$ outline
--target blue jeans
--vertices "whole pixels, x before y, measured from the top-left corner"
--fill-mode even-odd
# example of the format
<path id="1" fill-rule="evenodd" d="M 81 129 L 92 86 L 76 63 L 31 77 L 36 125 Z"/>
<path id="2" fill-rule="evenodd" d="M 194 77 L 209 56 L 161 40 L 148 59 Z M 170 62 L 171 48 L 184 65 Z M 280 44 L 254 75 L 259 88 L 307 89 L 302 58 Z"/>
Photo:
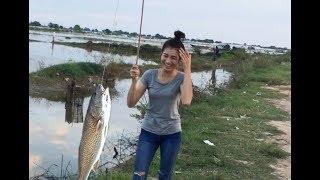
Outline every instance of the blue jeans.
<path id="1" fill-rule="evenodd" d="M 180 146 L 181 142 L 181 132 L 176 133 L 168 135 L 158 135 L 147 131 L 142 129 L 140 134 L 136 153 L 136 157 L 135 161 L 134 168 L 133 180 L 146 180 L 147 178 L 149 167 L 154 155 L 160 145 L 160 169 L 158 172 L 159 180 L 170 180 L 172 172 Z"/>

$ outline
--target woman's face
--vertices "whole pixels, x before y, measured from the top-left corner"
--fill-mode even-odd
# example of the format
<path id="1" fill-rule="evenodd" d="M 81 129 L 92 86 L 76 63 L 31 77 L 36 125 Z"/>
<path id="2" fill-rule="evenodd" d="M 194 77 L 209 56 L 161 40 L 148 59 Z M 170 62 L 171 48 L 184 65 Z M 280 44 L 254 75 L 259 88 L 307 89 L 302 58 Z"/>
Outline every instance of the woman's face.
<path id="1" fill-rule="evenodd" d="M 166 71 L 170 72 L 178 68 L 179 63 L 180 59 L 178 51 L 176 48 L 172 48 L 168 47 L 169 48 L 165 48 L 161 55 L 161 60 L 162 68 Z"/>

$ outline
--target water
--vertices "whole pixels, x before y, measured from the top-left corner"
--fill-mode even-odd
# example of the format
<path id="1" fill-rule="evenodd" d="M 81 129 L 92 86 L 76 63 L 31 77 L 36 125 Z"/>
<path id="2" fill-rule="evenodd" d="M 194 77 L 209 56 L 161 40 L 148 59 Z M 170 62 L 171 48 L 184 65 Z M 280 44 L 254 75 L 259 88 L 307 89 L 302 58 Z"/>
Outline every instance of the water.
<path id="1" fill-rule="evenodd" d="M 40 174 L 44 170 L 41 168 L 47 168 L 51 166 L 50 171 L 51 175 L 60 176 L 61 159 L 63 154 L 63 171 L 68 166 L 68 171 L 72 174 L 77 173 L 77 169 L 78 149 L 80 141 L 82 128 L 83 123 L 72 123 L 66 122 L 65 117 L 66 112 L 65 107 L 65 103 L 61 102 L 50 101 L 42 98 L 35 98 L 29 97 L 29 172 L 30 176 Z M 118 145 L 117 142 L 120 135 L 127 134 L 131 137 L 136 137 L 140 129 L 140 125 L 138 121 L 129 115 L 138 113 L 137 109 L 127 107 L 126 102 L 126 97 L 131 81 L 130 79 L 117 79 L 115 83 L 115 88 L 118 93 L 117 97 L 112 97 L 112 105 L 110 121 L 110 126 L 106 143 L 105 148 L 101 157 L 101 162 L 111 161 L 112 162 L 116 161 L 111 159 L 114 154 L 113 147 Z M 43 42 L 29 42 L 29 60 L 30 72 L 37 70 L 37 61 L 41 59 L 45 66 L 52 64 L 66 63 L 70 58 L 76 62 L 87 61 L 96 62 L 95 56 L 102 54 L 94 51 L 90 53 L 83 49 L 70 47 L 62 45 L 55 45 L 52 51 L 51 43 Z M 192 77 L 193 83 L 203 89 L 208 83 L 212 83 L 212 75 L 214 75 L 215 83 L 217 87 L 223 86 L 229 79 L 232 74 L 222 69 L 217 69 L 214 71 L 205 71 L 192 73 Z M 83 116 L 85 116 L 90 96 L 83 98 Z M 131 61 L 130 57 L 126 56 L 122 56 L 125 60 Z M 111 54 L 108 56 L 117 58 L 121 56 Z"/>
<path id="2" fill-rule="evenodd" d="M 35 171 L 39 169 L 34 163 L 46 168 L 55 163 L 60 165 L 61 154 L 63 154 L 65 162 L 71 161 L 71 172 L 77 172 L 77 161 L 78 147 L 80 142 L 82 127 L 83 123 L 71 123 L 65 122 L 65 103 L 49 101 L 45 99 L 38 99 L 29 97 L 29 134 L 30 138 L 29 151 L 29 166 L 30 174 L 35 174 Z M 138 113 L 137 109 L 128 108 L 126 105 L 126 95 L 130 81 L 128 78 L 123 80 L 117 80 L 115 88 L 119 93 L 117 97 L 112 99 L 112 105 L 110 121 L 110 126 L 107 139 L 114 139 L 124 133 L 128 133 L 135 136 L 138 134 L 140 125 L 137 120 L 131 117 L 130 114 Z M 112 144 L 117 142 L 106 142 L 106 149 L 110 148 L 104 152 L 104 157 L 101 162 L 105 162 L 109 158 L 113 156 Z M 83 105 L 84 116 L 89 103 L 90 96 L 84 98 Z M 59 174 L 61 168 L 52 169 L 52 173 Z"/>
<path id="3" fill-rule="evenodd" d="M 223 69 L 216 69 L 214 70 L 208 71 L 196 72 L 192 73 L 192 75 L 193 85 L 197 86 L 201 89 L 203 89 L 207 86 L 211 84 L 213 84 L 218 88 L 222 88 L 226 86 L 230 79 L 232 75 L 233 74 Z"/>
<path id="4" fill-rule="evenodd" d="M 116 54 L 102 53 L 98 51 L 94 51 L 88 52 L 87 50 L 80 48 L 72 47 L 56 44 L 45 42 L 38 42 L 30 41 L 29 44 L 29 73 L 39 70 L 41 67 L 45 67 L 57 64 L 66 63 L 71 60 L 78 62 L 92 62 L 99 63 L 102 58 L 104 58 L 111 62 L 122 62 L 127 64 L 131 64 L 135 63 L 136 56 L 124 56 Z M 139 58 L 138 65 L 147 64 L 156 64 L 156 63 Z M 44 35 L 34 35 L 37 36 L 41 36 L 38 38 L 43 40 L 46 36 L 42 37 Z"/>
<path id="5" fill-rule="evenodd" d="M 54 40 L 60 42 L 76 42 L 83 43 L 88 41 L 89 39 L 95 43 L 106 42 L 112 42 L 135 45 L 137 48 L 138 38 L 134 37 L 117 36 L 113 35 L 105 35 L 89 34 L 73 33 L 61 32 L 57 33 L 51 32 L 43 32 L 30 30 L 29 33 L 29 39 L 34 40 L 47 42 L 51 42 L 54 36 Z M 142 44 L 149 44 L 155 46 L 161 47 L 163 44 L 165 40 L 155 39 L 148 39 L 142 38 L 140 42 Z"/>

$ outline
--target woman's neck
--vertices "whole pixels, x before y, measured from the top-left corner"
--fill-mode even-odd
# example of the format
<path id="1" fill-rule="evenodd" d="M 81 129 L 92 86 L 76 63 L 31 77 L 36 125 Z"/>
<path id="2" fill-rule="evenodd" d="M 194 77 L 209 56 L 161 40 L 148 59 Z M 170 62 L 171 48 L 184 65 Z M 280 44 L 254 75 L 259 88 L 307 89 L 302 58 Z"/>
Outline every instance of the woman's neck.
<path id="1" fill-rule="evenodd" d="M 176 75 L 178 71 L 175 69 L 171 71 L 167 71 L 162 68 L 158 69 L 160 70 L 160 73 L 161 77 L 166 78 L 171 78 L 175 76 L 176 76 Z"/>

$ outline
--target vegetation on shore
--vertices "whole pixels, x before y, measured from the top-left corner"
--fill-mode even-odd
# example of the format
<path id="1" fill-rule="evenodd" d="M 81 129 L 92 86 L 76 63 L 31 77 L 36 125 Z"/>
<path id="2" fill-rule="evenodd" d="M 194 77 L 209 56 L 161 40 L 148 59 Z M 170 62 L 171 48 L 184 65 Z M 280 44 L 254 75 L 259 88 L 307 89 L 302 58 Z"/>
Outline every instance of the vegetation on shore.
<path id="1" fill-rule="evenodd" d="M 277 158 L 284 158 L 289 155 L 276 145 L 265 141 L 268 137 L 281 133 L 275 128 L 265 123 L 271 120 L 287 120 L 289 114 L 276 108 L 269 103 L 265 98 L 282 98 L 281 94 L 262 88 L 262 86 L 291 84 L 291 63 L 290 54 L 276 55 L 255 54 L 250 55 L 240 49 L 225 53 L 213 63 L 211 54 L 193 55 L 192 70 L 197 71 L 227 66 L 234 75 L 231 83 L 224 89 L 217 89 L 212 85 L 196 93 L 191 107 L 181 107 L 183 136 L 181 150 L 178 157 L 173 179 L 276 179 L 270 164 L 275 163 Z M 81 62 L 72 62 L 63 64 L 54 65 L 29 74 L 29 93 L 33 96 L 49 96 L 58 99 L 64 96 L 65 78 L 75 79 L 79 85 L 86 87 L 92 87 L 92 82 L 101 81 L 103 66 L 97 63 Z M 101 174 L 97 179 L 131 179 L 134 157 L 125 163 L 105 174 Z M 110 63 L 106 68 L 105 75 L 108 79 L 121 78 L 129 78 L 130 64 L 118 63 Z M 146 46 L 146 50 L 140 51 L 142 57 L 159 62 L 159 48 Z M 112 53 L 125 53 L 135 55 L 137 47 L 113 44 Z M 160 155 L 158 150 L 150 167 L 149 176 L 155 177 L 159 168 Z M 104 43 L 92 43 L 92 50 L 105 51 L 108 44 Z M 73 43 L 64 45 L 71 45 L 77 47 L 87 48 L 87 44 Z M 143 65 L 142 71 L 159 66 L 152 65 Z M 207 140 L 212 142 L 214 146 L 208 145 L 202 141 Z"/>
<path id="2" fill-rule="evenodd" d="M 92 50 L 103 52 L 105 52 L 122 55 L 129 56 L 136 55 L 137 51 L 137 47 L 136 47 L 132 45 L 125 44 L 109 43 L 84 43 L 62 42 L 55 42 L 56 44 L 60 44 L 75 47 L 86 49 L 91 51 Z M 209 70 L 213 69 L 218 62 L 213 62 L 213 58 L 214 57 L 209 54 L 193 54 L 192 59 L 192 71 L 198 71 Z M 140 46 L 139 57 L 145 60 L 152 61 L 158 64 L 160 64 L 160 60 L 161 48 L 147 44 L 145 45 Z M 235 52 L 236 55 L 239 52 Z"/>
<path id="3" fill-rule="evenodd" d="M 262 86 L 281 85 L 287 85 L 291 83 L 290 73 L 291 69 L 290 55 L 249 55 L 244 59 L 235 60 L 233 71 L 236 76 L 226 89 L 207 88 L 211 93 L 201 93 L 194 97 L 192 106 L 188 107 L 182 107 L 181 111 L 182 121 L 182 146 L 176 164 L 173 179 L 278 179 L 270 165 L 276 162 L 277 158 L 284 158 L 288 156 L 288 153 L 279 148 L 278 145 L 265 141 L 271 136 L 282 133 L 272 126 L 265 123 L 271 120 L 288 120 L 289 116 L 287 113 L 275 107 L 268 102 L 265 98 L 280 98 L 284 95 L 266 89 Z M 126 163 L 115 169 L 99 176 L 97 179 L 130 179 L 132 176 L 134 157 Z M 149 169 L 149 177 L 156 177 L 159 166 L 160 155 L 158 150 Z M 204 143 L 204 139 L 212 142 L 214 147 Z"/>

